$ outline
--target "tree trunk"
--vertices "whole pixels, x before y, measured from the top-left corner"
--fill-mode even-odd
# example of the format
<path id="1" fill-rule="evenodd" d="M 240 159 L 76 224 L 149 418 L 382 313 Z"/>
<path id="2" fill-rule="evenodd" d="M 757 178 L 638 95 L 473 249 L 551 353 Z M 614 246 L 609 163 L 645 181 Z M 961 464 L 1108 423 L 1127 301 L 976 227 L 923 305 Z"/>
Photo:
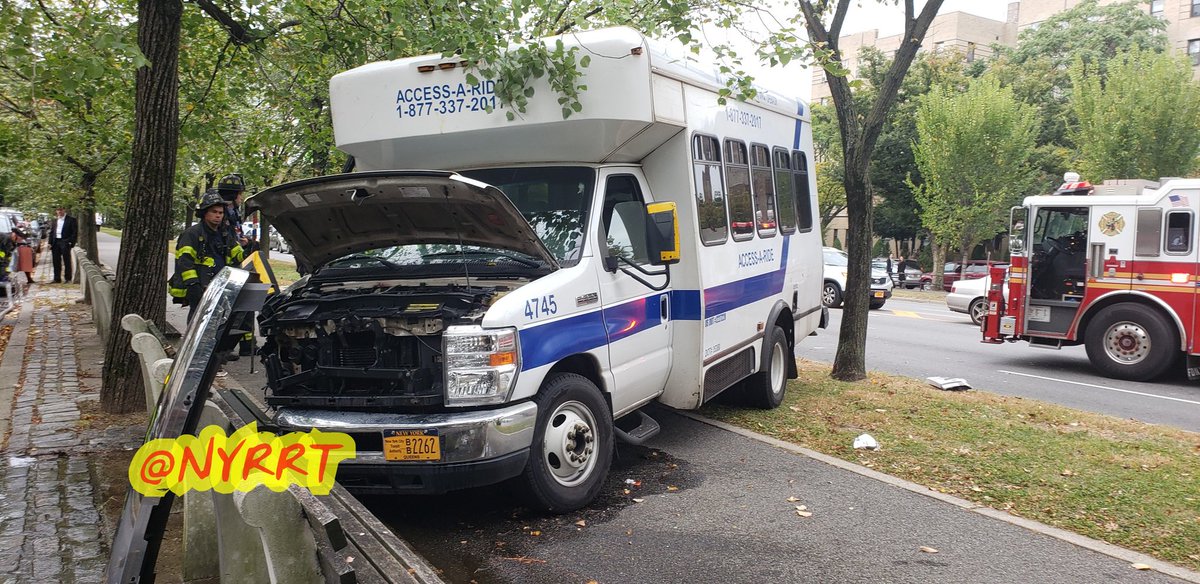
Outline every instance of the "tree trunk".
<path id="1" fill-rule="evenodd" d="M 113 319 L 116 323 L 125 314 L 136 313 L 163 326 L 165 319 L 167 264 L 166 243 L 169 232 L 178 141 L 178 56 L 182 9 L 181 0 L 138 0 L 138 45 L 150 64 L 137 69 L 136 82 L 135 131 L 125 209 L 126 223 L 118 262 Z M 126 413 L 145 407 L 138 356 L 131 349 L 129 332 L 116 325 L 112 330 L 106 350 L 100 406 L 107 412 Z"/>
<path id="2" fill-rule="evenodd" d="M 866 171 L 866 164 L 851 164 L 853 154 L 847 153 L 846 173 L 844 179 L 848 205 L 848 229 L 845 243 L 848 260 L 847 288 L 843 297 L 843 313 L 839 335 L 839 343 L 831 375 L 835 379 L 849 381 L 863 379 L 866 375 L 865 363 L 866 347 L 867 319 L 869 312 L 870 253 L 871 249 L 873 210 L 871 203 L 869 180 Z"/>
<path id="3" fill-rule="evenodd" d="M 79 203 L 79 209 L 77 215 L 78 232 L 77 237 L 77 244 L 84 249 L 89 260 L 99 265 L 100 261 L 97 240 L 97 227 L 95 217 L 95 186 L 98 176 L 91 172 L 84 172 L 80 185 L 83 192 L 83 196 Z"/>
<path id="4" fill-rule="evenodd" d="M 933 267 L 934 273 L 932 285 L 934 290 L 943 290 L 944 281 L 945 247 L 935 240 L 932 241 L 933 259 L 934 265 Z"/>

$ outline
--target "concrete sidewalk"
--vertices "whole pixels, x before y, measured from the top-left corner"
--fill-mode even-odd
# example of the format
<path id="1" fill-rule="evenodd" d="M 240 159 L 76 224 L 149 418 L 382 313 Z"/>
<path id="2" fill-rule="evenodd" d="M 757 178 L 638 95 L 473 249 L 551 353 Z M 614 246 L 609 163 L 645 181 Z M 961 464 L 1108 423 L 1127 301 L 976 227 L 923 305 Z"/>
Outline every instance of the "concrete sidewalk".
<path id="1" fill-rule="evenodd" d="M 104 517 L 120 511 L 127 482 L 121 460 L 126 464 L 145 433 L 145 416 L 101 416 L 98 406 L 103 350 L 90 318 L 89 307 L 74 302 L 82 296 L 76 284 L 35 284 L 19 309 L 0 320 L 0 326 L 13 326 L 13 331 L 0 363 L 0 428 L 4 435 L 0 468 L 0 582 L 101 582 L 108 557 L 112 523 Z M 45 255 L 35 275 L 40 283 L 52 279 L 50 259 Z"/>

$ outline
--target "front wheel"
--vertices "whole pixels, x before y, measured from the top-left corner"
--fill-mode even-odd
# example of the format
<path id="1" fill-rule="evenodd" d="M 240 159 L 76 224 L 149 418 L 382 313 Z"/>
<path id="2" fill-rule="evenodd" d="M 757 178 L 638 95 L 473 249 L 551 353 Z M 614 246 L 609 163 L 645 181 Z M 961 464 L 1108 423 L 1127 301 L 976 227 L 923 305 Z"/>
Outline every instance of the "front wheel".
<path id="1" fill-rule="evenodd" d="M 600 391 L 590 380 L 577 374 L 559 373 L 548 378 L 534 400 L 538 407 L 538 415 L 530 455 L 520 481 L 521 493 L 531 507 L 557 514 L 573 511 L 590 503 L 600 491 L 611 464 L 613 449 L 613 423 L 610 410 Z"/>
<path id="2" fill-rule="evenodd" d="M 1176 333 L 1168 319 L 1156 310 L 1140 304 L 1122 303 L 1103 308 L 1089 324 L 1085 336 L 1086 351 L 1090 361 L 1104 376 L 1133 381 L 1146 381 L 1162 375 L 1173 362 L 1179 351 L 1179 344 Z"/>
<path id="3" fill-rule="evenodd" d="M 876 310 L 881 308 L 885 305 L 885 301 L 876 301 L 872 300 L 869 305 L 869 309 Z"/>
<path id="4" fill-rule="evenodd" d="M 830 281 L 825 281 L 822 293 L 822 302 L 825 307 L 836 307 L 841 305 L 841 290 L 837 283 Z"/>

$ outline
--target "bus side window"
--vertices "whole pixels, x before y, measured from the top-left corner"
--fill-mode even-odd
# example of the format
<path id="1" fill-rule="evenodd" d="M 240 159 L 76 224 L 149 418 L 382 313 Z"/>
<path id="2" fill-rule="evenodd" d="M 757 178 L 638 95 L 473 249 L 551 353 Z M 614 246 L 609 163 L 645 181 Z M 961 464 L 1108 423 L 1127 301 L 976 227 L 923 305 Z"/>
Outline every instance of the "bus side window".
<path id="1" fill-rule="evenodd" d="M 804 232 L 813 229 L 813 216 L 811 194 L 808 179 L 808 163 L 806 155 L 799 151 L 792 151 L 792 168 L 794 172 L 794 179 L 793 184 L 797 209 L 799 213 L 799 229 Z"/>
<path id="2" fill-rule="evenodd" d="M 724 243 L 728 237 L 725 191 L 721 162 L 721 151 L 717 138 L 696 134 L 693 138 L 693 165 L 699 234 L 703 245 L 716 245 Z"/>
<path id="3" fill-rule="evenodd" d="M 649 259 L 645 238 L 645 216 L 644 201 L 636 179 L 631 175 L 616 175 L 608 178 L 605 189 L 604 206 L 602 212 L 602 224 L 604 229 L 606 249 L 611 256 L 620 256 L 629 261 L 641 264 L 647 264 Z"/>
<path id="4" fill-rule="evenodd" d="M 775 197 L 775 189 L 771 167 L 770 151 L 766 146 L 754 144 L 751 147 L 751 174 L 756 230 L 760 238 L 766 238 L 774 236 L 777 230 L 777 213 Z"/>
<path id="5" fill-rule="evenodd" d="M 773 156 L 777 199 L 777 214 L 781 233 L 788 234 L 793 233 L 796 229 L 797 222 L 794 190 L 790 156 L 787 149 L 776 147 L 773 152 Z"/>
<path id="6" fill-rule="evenodd" d="M 1186 254 L 1191 252 L 1192 230 L 1192 213 L 1184 211 L 1175 211 L 1167 213 L 1167 223 L 1165 249 L 1167 253 L 1176 254 Z"/>
<path id="7" fill-rule="evenodd" d="M 745 143 L 736 140 L 726 139 L 724 146 L 726 176 L 728 184 L 730 219 L 730 227 L 735 241 L 742 241 L 753 237 L 755 225 L 751 196 L 750 177 L 747 151 Z"/>

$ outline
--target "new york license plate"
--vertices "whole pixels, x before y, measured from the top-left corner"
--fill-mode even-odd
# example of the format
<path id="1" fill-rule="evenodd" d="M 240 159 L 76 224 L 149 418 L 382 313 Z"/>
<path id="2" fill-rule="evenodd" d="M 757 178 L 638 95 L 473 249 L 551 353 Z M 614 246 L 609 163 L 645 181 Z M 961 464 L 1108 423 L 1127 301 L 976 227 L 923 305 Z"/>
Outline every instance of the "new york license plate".
<path id="1" fill-rule="evenodd" d="M 877 298 L 883 298 L 885 293 L 882 291 L 874 291 L 874 297 Z"/>
<path id="2" fill-rule="evenodd" d="M 391 461 L 435 461 L 440 460 L 440 438 L 436 429 L 426 429 L 422 430 L 386 430 L 383 434 L 383 447 L 385 459 Z"/>

